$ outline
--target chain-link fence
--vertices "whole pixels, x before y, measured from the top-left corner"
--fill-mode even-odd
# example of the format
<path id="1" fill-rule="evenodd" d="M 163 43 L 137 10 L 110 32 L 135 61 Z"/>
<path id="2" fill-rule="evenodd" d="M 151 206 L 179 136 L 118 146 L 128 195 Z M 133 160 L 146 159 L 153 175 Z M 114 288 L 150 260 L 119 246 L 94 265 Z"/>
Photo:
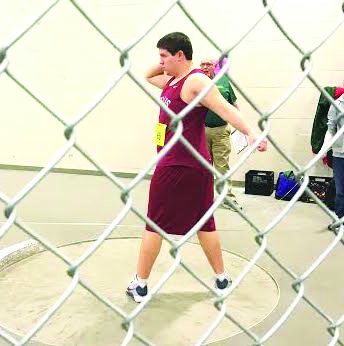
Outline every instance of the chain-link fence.
<path id="1" fill-rule="evenodd" d="M 200 26 L 184 5 L 184 1 L 171 1 L 160 13 L 156 20 L 148 25 L 145 31 L 124 48 L 116 44 L 101 28 L 101 24 L 92 19 L 92 14 L 84 10 L 81 2 L 70 0 L 71 4 L 110 46 L 120 54 L 121 71 L 88 107 L 84 112 L 69 122 L 45 103 L 22 82 L 20 77 L 9 66 L 8 51 L 48 13 L 62 0 L 56 0 L 48 3 L 26 28 L 7 41 L 0 50 L 0 74 L 5 74 L 65 127 L 66 144 L 25 187 L 14 196 L 10 197 L 0 191 L 0 200 L 7 205 L 4 210 L 7 220 L 0 229 L 0 239 L 4 237 L 14 224 L 65 263 L 68 267 L 67 273 L 72 279 L 69 286 L 55 303 L 21 340 L 17 340 L 5 331 L 0 329 L 0 336 L 11 345 L 24 345 L 36 335 L 40 329 L 44 327 L 52 316 L 64 305 L 77 287 L 81 286 L 95 297 L 122 319 L 122 326 L 126 333 L 121 345 L 127 345 L 134 337 L 147 346 L 153 343 L 135 327 L 135 319 L 141 313 L 152 298 L 175 272 L 178 267 L 184 268 L 191 276 L 215 295 L 214 309 L 218 309 L 218 316 L 199 338 L 197 345 L 203 344 L 223 319 L 229 319 L 251 338 L 254 345 L 262 345 L 284 325 L 302 299 L 315 313 L 326 322 L 330 340 L 328 345 L 343 344 L 339 337 L 339 329 L 344 321 L 344 315 L 337 319 L 330 316 L 314 301 L 305 292 L 305 282 L 314 271 L 329 255 L 336 245 L 341 242 L 344 231 L 343 223 L 317 198 L 307 186 L 309 182 L 309 171 L 322 156 L 325 150 L 321 151 L 303 167 L 293 160 L 280 146 L 277 141 L 270 133 L 270 118 L 289 98 L 306 78 L 336 107 L 338 111 L 343 112 L 312 75 L 313 55 L 339 27 L 344 20 L 344 13 L 338 13 L 338 20 L 330 31 L 310 50 L 306 51 L 296 43 L 274 13 L 275 1 L 261 1 L 264 12 L 241 38 L 229 48 L 219 46 L 207 33 L 207 29 Z M 140 78 L 131 71 L 130 53 L 165 16 L 175 7 L 179 7 L 194 25 L 217 51 L 221 59 L 229 55 L 249 34 L 263 18 L 269 17 L 300 55 L 300 63 L 302 74 L 285 96 L 280 98 L 269 111 L 262 111 L 243 90 L 239 83 L 229 76 L 232 83 L 242 96 L 260 116 L 258 124 L 262 131 L 255 145 L 248 149 L 226 175 L 222 176 L 206 162 L 182 135 L 182 120 L 188 112 L 194 108 L 210 89 L 205 90 L 198 96 L 179 114 L 174 114 L 140 82 Z M 142 180 L 177 141 L 182 142 L 197 159 L 218 178 L 218 185 L 224 182 L 236 172 L 245 162 L 264 138 L 289 162 L 298 177 L 302 179 L 301 187 L 279 215 L 263 228 L 258 227 L 244 211 L 238 210 L 239 214 L 256 233 L 255 238 L 259 248 L 236 279 L 224 297 L 219 294 L 183 261 L 180 250 L 187 241 L 197 232 L 225 198 L 228 188 L 226 184 L 214 201 L 213 205 L 192 229 L 180 241 L 175 241 L 134 206 L 131 193 Z M 122 210 L 86 252 L 76 261 L 71 261 L 56 247 L 22 221 L 17 212 L 17 208 L 25 197 L 38 185 L 69 152 L 72 148 L 76 149 L 118 188 L 123 204 Z M 175 134 L 172 139 L 164 148 L 127 186 L 105 168 L 78 143 L 76 134 L 78 126 L 102 101 L 124 76 L 128 76 L 154 103 L 166 110 L 173 120 Z M 134 212 L 137 216 L 156 230 L 170 244 L 170 253 L 174 260 L 173 264 L 160 280 L 150 291 L 145 300 L 128 314 L 114 304 L 106 297 L 100 294 L 80 276 L 80 269 L 84 262 L 97 251 L 130 211 Z M 224 302 L 244 279 L 263 254 L 267 254 L 292 280 L 292 287 L 297 294 L 288 308 L 264 335 L 256 335 L 244 326 L 228 311 Z M 285 262 L 284 264 L 268 245 L 269 235 L 277 224 L 288 214 L 305 190 L 337 226 L 333 241 L 303 273 L 294 273 Z M 212 81 L 213 86 L 228 70 L 231 60 L 227 60 L 219 73 Z M 344 132 L 344 127 L 331 140 L 330 147 Z"/>

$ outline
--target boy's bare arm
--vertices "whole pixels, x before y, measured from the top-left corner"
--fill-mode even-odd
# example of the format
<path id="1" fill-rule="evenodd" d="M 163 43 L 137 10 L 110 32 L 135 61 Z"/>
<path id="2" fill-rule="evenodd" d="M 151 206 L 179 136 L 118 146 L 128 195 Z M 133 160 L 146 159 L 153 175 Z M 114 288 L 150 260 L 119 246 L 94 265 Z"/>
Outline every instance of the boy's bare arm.
<path id="1" fill-rule="evenodd" d="M 252 144 L 256 139 L 256 135 L 241 115 L 240 111 L 235 107 L 228 103 L 218 90 L 216 84 L 200 102 L 204 106 L 210 109 L 242 133 L 247 136 L 250 144 Z M 188 78 L 183 87 L 182 92 L 182 97 L 185 102 L 189 103 L 205 88 L 211 84 L 211 80 L 203 74 L 195 73 Z M 259 151 L 266 151 L 266 140 L 263 140 L 258 147 Z"/>
<path id="2" fill-rule="evenodd" d="M 165 74 L 160 64 L 158 65 L 154 65 L 149 69 L 147 71 L 145 75 L 145 79 L 151 84 L 161 89 L 163 89 L 167 82 L 171 77 Z"/>

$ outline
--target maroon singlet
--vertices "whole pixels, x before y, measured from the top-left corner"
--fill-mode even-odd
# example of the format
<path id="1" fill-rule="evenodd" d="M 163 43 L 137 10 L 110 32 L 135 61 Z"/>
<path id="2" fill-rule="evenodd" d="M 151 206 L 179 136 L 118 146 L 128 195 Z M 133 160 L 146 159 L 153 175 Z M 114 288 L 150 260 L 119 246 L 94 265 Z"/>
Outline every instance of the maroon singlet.
<path id="1" fill-rule="evenodd" d="M 185 235 L 203 216 L 213 203 L 213 174 L 199 163 L 197 159 L 192 156 L 182 143 L 177 142 L 163 158 L 158 163 L 151 181 L 147 216 L 165 231 L 170 234 Z M 210 155 L 207 148 L 205 133 L 205 119 L 208 109 L 204 107 L 196 107 L 183 118 L 183 135 L 206 160 L 211 163 Z M 161 100 L 177 114 L 188 105 L 180 97 L 182 86 L 189 75 L 201 71 L 194 70 L 171 87 L 172 78 L 167 84 L 161 93 Z M 159 122 L 167 125 L 165 140 L 165 146 L 175 133 L 169 127 L 170 117 L 165 111 L 160 110 Z M 216 230 L 214 216 L 210 217 L 200 229 L 202 231 L 211 232 Z M 145 230 L 155 231 L 147 224 Z M 163 147 L 158 147 L 159 152 Z"/>
<path id="2" fill-rule="evenodd" d="M 193 108 L 183 119 L 183 135 L 202 156 L 211 164 L 211 159 L 206 145 L 205 126 L 205 120 L 208 109 L 202 106 Z M 175 113 L 177 114 L 184 109 L 187 105 L 181 98 L 181 91 L 184 83 L 190 74 L 197 73 L 203 73 L 202 70 L 194 69 L 190 73 L 173 85 L 170 84 L 174 81 L 174 77 L 168 82 L 162 91 L 160 99 Z M 201 165 L 197 159 L 188 151 L 182 143 L 178 141 L 160 161 L 157 166 L 177 166 L 199 167 Z M 174 135 L 174 133 L 170 127 L 170 117 L 161 107 L 159 117 L 159 123 L 167 124 L 165 139 L 165 146 Z M 158 153 L 163 147 L 159 146 L 157 148 Z"/>

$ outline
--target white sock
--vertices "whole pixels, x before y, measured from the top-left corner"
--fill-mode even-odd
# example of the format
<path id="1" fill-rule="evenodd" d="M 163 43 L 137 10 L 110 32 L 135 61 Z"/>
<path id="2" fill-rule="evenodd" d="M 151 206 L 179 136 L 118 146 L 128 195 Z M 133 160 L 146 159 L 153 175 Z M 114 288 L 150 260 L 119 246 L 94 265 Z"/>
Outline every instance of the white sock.
<path id="1" fill-rule="evenodd" d="M 143 287 L 142 288 L 146 286 L 147 284 L 147 280 L 145 279 L 140 278 L 136 273 L 136 276 L 139 286 Z"/>
<path id="2" fill-rule="evenodd" d="M 216 279 L 220 280 L 221 282 L 226 278 L 225 273 L 226 272 L 224 272 L 220 274 L 216 274 Z"/>

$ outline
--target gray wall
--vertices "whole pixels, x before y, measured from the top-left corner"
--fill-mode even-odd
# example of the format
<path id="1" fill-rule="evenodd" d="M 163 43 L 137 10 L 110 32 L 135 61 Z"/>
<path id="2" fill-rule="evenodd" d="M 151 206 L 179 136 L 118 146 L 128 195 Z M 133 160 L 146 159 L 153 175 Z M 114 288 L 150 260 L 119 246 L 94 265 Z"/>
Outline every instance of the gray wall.
<path id="1" fill-rule="evenodd" d="M 120 72 L 119 55 L 86 21 L 68 1 L 63 0 L 23 38 L 8 51 L 9 69 L 17 78 L 50 107 L 68 121 L 77 117 Z M 77 128 L 78 143 L 107 168 L 113 171 L 138 172 L 156 155 L 153 140 L 154 128 L 158 115 L 158 107 L 126 76 L 103 102 Z M 265 17 L 256 28 L 231 54 L 232 64 L 229 72 L 262 111 L 268 111 L 294 84 L 301 75 L 300 62 L 302 57 L 280 32 L 269 17 Z M 0 164 L 15 165 L 44 166 L 65 144 L 62 125 L 9 79 L 3 73 L 0 77 L 1 110 L 0 115 Z M 305 80 L 282 107 L 271 117 L 271 133 L 285 151 L 302 165 L 306 164 L 313 156 L 309 142 L 311 130 L 319 93 L 309 81 Z M 122 49 L 147 28 L 147 23 L 155 20 L 170 1 L 136 0 L 84 0 L 79 2 L 94 20 Z M 311 50 L 342 16 L 342 0 L 289 0 L 277 1 L 273 11 L 294 40 L 306 51 Z M 220 0 L 213 4 L 204 0 L 183 1 L 196 20 L 221 47 L 226 48 L 234 44 L 264 11 L 261 1 L 251 0 L 242 1 Z M 157 40 L 166 33 L 173 31 L 182 31 L 189 35 L 193 43 L 195 53 L 194 60 L 197 65 L 202 57 L 217 54 L 215 50 L 190 22 L 179 8 L 174 8 L 130 53 L 132 65 L 131 70 L 146 86 L 158 96 L 159 92 L 142 79 L 146 67 L 158 61 L 158 53 L 155 47 Z M 343 25 L 313 56 L 313 75 L 321 85 L 341 85 L 344 77 Z M 5 45 L 7 41 L 47 4 L 45 0 L 13 0 L 0 2 L 0 46 Z M 268 153 L 254 153 L 234 176 L 234 180 L 244 180 L 244 173 L 250 169 L 262 169 L 278 171 L 290 168 L 271 145 Z M 95 168 L 74 149 L 57 165 L 62 168 L 91 169 Z M 237 91 L 238 101 L 244 115 L 254 127 L 259 116 Z M 310 173 L 317 175 L 332 175 L 331 171 L 318 163 Z M 233 152 L 230 163 L 236 162 L 237 156 Z"/>

